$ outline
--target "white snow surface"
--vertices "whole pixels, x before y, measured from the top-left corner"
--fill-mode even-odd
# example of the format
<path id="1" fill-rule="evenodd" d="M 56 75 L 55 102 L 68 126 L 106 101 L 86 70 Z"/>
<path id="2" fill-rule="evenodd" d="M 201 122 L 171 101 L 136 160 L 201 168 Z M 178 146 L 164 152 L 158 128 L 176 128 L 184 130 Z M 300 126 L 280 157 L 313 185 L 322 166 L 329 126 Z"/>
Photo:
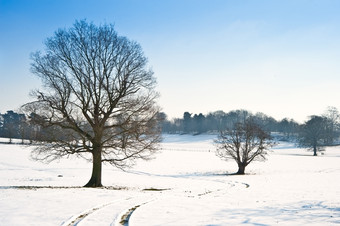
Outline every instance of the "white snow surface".
<path id="1" fill-rule="evenodd" d="M 138 161 L 133 168 L 123 171 L 104 164 L 103 175 L 103 184 L 108 187 L 98 189 L 81 187 L 90 177 L 92 164 L 83 159 L 75 158 L 65 159 L 47 164 L 30 160 L 31 147 L 27 145 L 0 144 L 0 225 L 125 225 L 121 220 L 125 214 L 129 214 L 127 225 L 288 225 L 340 225 L 340 147 L 328 147 L 323 155 L 315 157 L 304 149 L 295 148 L 294 144 L 281 142 L 270 151 L 266 162 L 253 162 L 246 169 L 246 176 L 230 175 L 237 170 L 237 165 L 232 161 L 223 161 L 215 156 L 214 135 L 164 135 L 161 151 L 150 161 Z"/>

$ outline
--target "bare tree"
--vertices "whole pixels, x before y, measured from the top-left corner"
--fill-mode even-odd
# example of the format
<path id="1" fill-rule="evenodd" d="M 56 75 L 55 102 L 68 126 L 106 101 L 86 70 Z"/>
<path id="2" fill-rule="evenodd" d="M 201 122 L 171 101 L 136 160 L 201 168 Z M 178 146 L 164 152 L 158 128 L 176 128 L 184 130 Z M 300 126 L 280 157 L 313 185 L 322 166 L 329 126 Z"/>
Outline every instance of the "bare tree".
<path id="1" fill-rule="evenodd" d="M 323 117 L 327 118 L 328 125 L 327 126 L 328 130 L 327 128 L 328 133 L 326 142 L 328 143 L 326 144 L 332 145 L 336 142 L 339 137 L 340 131 L 340 114 L 337 108 L 329 106 L 323 115 Z"/>
<path id="2" fill-rule="evenodd" d="M 238 172 L 235 174 L 244 174 L 246 166 L 247 166 L 253 161 L 262 161 L 266 160 L 267 149 L 273 146 L 274 144 L 269 134 L 263 130 L 256 124 L 249 119 L 242 123 L 236 123 L 233 127 L 220 132 L 219 136 L 215 142 L 217 147 L 216 154 L 219 157 L 224 160 L 228 160 L 230 159 L 235 160 L 238 165 Z"/>
<path id="3" fill-rule="evenodd" d="M 300 147 L 305 147 L 312 150 L 314 156 L 317 156 L 317 152 L 319 151 L 323 151 L 324 147 L 327 143 L 329 139 L 329 121 L 330 120 L 325 117 L 321 116 L 317 116 L 313 115 L 315 116 L 310 116 L 310 119 L 302 125 L 299 134 L 299 138 L 298 142 Z"/>
<path id="4" fill-rule="evenodd" d="M 147 68 L 147 60 L 139 44 L 117 34 L 112 25 L 97 26 L 85 21 L 77 21 L 72 28 L 57 30 L 53 37 L 47 39 L 45 44 L 46 50 L 43 54 L 39 52 L 32 54 L 32 72 L 41 78 L 46 89 L 42 91 L 34 91 L 37 101 L 27 104 L 25 109 L 33 109 L 36 116 L 35 121 L 43 128 L 49 128 L 43 140 L 45 145 L 38 145 L 33 154 L 35 158 L 47 161 L 74 154 L 87 157 L 90 152 L 93 164 L 92 175 L 85 187 L 97 187 L 102 186 L 102 163 L 105 162 L 121 168 L 131 165 L 137 159 L 148 159 L 157 150 L 161 135 L 158 120 L 159 109 L 154 101 L 158 95 L 154 90 L 155 82 L 152 71 Z"/>

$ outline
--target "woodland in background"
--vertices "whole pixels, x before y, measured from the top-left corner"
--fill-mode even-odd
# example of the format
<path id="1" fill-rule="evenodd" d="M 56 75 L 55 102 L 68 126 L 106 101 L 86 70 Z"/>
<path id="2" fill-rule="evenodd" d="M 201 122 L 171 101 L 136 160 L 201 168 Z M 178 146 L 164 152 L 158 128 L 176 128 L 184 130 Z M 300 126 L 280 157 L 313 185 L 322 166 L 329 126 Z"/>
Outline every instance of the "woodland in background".
<path id="1" fill-rule="evenodd" d="M 279 139 L 283 141 L 291 141 L 299 143 L 301 147 L 309 146 L 308 142 L 318 141 L 318 146 L 322 146 L 339 144 L 340 128 L 340 116 L 338 110 L 334 107 L 329 107 L 323 115 L 318 116 L 314 115 L 309 117 L 305 123 L 301 124 L 292 119 L 285 118 L 279 121 L 263 113 L 258 113 L 254 114 L 246 110 L 234 110 L 229 112 L 219 111 L 212 112 L 205 115 L 201 113 L 197 114 L 193 114 L 188 112 L 184 112 L 183 117 L 169 120 L 165 113 L 160 113 L 163 120 L 162 127 L 163 133 L 178 134 L 189 134 L 198 135 L 204 133 L 212 133 L 217 134 L 221 131 L 233 128 L 236 123 L 242 123 L 249 118 L 267 132 L 272 133 L 276 133 Z"/>
<path id="2" fill-rule="evenodd" d="M 188 112 L 184 112 L 183 117 L 170 120 L 168 120 L 164 112 L 162 116 L 164 118 L 162 128 L 163 133 L 180 134 L 189 134 L 198 135 L 204 133 L 216 133 L 222 130 L 233 127 L 234 124 L 244 122 L 247 118 L 251 117 L 254 122 L 260 126 L 265 130 L 269 132 L 279 132 L 283 134 L 287 138 L 295 136 L 298 131 L 300 126 L 297 122 L 292 119 L 285 118 L 279 121 L 263 113 L 259 113 L 253 114 L 246 110 L 234 110 L 227 113 L 223 111 L 217 111 L 204 115 L 201 113 L 197 114 L 193 114 Z"/>
<path id="3" fill-rule="evenodd" d="M 193 114 L 185 111 L 182 118 L 168 119 L 167 115 L 162 112 L 158 114 L 162 121 L 161 125 L 163 133 L 174 134 L 188 134 L 197 135 L 205 133 L 211 133 L 218 134 L 219 132 L 228 128 L 232 128 L 235 123 L 243 122 L 247 118 L 251 117 L 253 121 L 266 131 L 272 133 L 278 133 L 280 140 L 292 141 L 303 140 L 299 138 L 313 125 L 321 131 L 315 131 L 322 141 L 321 145 L 332 145 L 339 144 L 340 128 L 340 117 L 336 108 L 330 107 L 322 116 L 310 116 L 306 123 L 300 124 L 292 119 L 285 118 L 279 121 L 263 113 L 259 113 L 253 114 L 249 111 L 245 110 L 234 110 L 229 112 L 217 111 L 205 115 L 201 113 L 197 114 Z M 62 137 L 62 132 L 55 128 L 50 127 L 44 128 L 34 123 L 35 118 L 40 116 L 33 114 L 27 115 L 8 110 L 6 114 L 0 114 L 0 137 L 9 138 L 9 144 L 13 138 L 31 140 L 42 140 L 46 139 L 46 134 L 50 134 L 52 129 Z"/>

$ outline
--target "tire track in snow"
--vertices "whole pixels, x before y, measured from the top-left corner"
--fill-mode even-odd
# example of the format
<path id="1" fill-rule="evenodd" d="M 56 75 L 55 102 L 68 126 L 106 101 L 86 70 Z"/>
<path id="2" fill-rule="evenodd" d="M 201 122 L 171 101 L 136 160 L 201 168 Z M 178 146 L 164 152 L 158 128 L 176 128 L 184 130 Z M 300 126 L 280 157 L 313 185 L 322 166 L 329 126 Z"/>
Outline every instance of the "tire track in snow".
<path id="1" fill-rule="evenodd" d="M 148 196 L 134 196 L 130 197 L 113 201 L 105 204 L 99 205 L 95 207 L 85 210 L 82 212 L 73 216 L 66 221 L 61 224 L 61 226 L 74 226 L 82 224 L 88 225 L 89 222 L 94 219 L 92 215 L 99 214 L 103 212 L 108 211 L 107 207 L 112 206 L 110 208 L 114 209 L 113 205 L 117 205 L 118 204 L 122 207 L 120 211 L 116 211 L 112 210 L 112 215 L 111 222 L 107 217 L 106 221 L 107 225 L 112 225 L 119 226 L 124 225 L 124 226 L 128 225 L 128 221 L 133 212 L 139 207 L 148 203 L 156 199 L 153 199 L 148 201 L 144 201 L 151 198 Z M 122 213 L 121 210 L 125 210 Z M 129 207 L 126 209 L 124 208 Z"/>
<path id="2" fill-rule="evenodd" d="M 77 225 L 87 217 L 97 211 L 106 207 L 120 202 L 129 200 L 133 198 L 134 197 L 131 197 L 123 199 L 113 201 L 105 204 L 100 205 L 90 209 L 88 209 L 84 211 L 79 214 L 73 216 L 69 219 L 61 224 L 61 226 L 73 226 Z"/>
<path id="3" fill-rule="evenodd" d="M 131 216 L 135 210 L 143 205 L 144 205 L 153 201 L 155 200 L 151 200 L 149 201 L 148 201 L 138 205 L 136 205 L 122 212 L 117 218 L 114 225 L 117 226 L 128 226 L 129 224 L 129 220 Z"/>

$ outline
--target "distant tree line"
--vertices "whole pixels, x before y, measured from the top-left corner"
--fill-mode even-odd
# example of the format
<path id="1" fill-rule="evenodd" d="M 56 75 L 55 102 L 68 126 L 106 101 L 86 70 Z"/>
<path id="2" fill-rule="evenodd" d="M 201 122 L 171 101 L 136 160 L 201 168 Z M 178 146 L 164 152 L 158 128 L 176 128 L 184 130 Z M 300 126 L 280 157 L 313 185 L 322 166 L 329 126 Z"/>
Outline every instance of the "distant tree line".
<path id="1" fill-rule="evenodd" d="M 26 138 L 26 132 L 27 127 L 26 118 L 24 114 L 20 114 L 11 110 L 9 111 L 8 112 L 4 114 L 0 114 L 0 136 L 3 137 L 9 138 L 9 143 L 12 143 L 12 139 L 15 138 L 22 138 L 22 139 Z"/>
<path id="2" fill-rule="evenodd" d="M 8 143 L 12 143 L 14 139 L 20 139 L 23 144 L 25 139 L 31 142 L 33 141 L 45 141 L 50 139 L 52 133 L 55 136 L 63 136 L 63 133 L 61 131 L 57 131 L 57 128 L 47 127 L 43 127 L 37 124 L 36 122 L 40 116 L 34 113 L 27 114 L 14 112 L 13 110 L 10 110 L 5 113 L 0 115 L 0 137 L 9 138 Z"/>
<path id="3" fill-rule="evenodd" d="M 183 117 L 170 120 L 168 120 L 165 114 L 163 116 L 164 119 L 162 128 L 164 133 L 192 134 L 197 135 L 203 133 L 212 132 L 212 133 L 231 128 L 237 123 L 243 122 L 247 119 L 251 118 L 255 123 L 268 132 L 279 132 L 285 135 L 286 139 L 296 135 L 299 129 L 299 124 L 292 119 L 285 118 L 279 121 L 263 113 L 259 113 L 253 114 L 249 111 L 245 110 L 234 110 L 229 112 L 219 111 L 212 112 L 205 115 L 201 113 L 197 114 L 193 114 L 188 112 L 184 112 Z"/>
<path id="4" fill-rule="evenodd" d="M 158 114 L 161 122 L 162 132 L 172 134 L 187 134 L 198 135 L 204 133 L 217 133 L 233 128 L 235 124 L 243 123 L 246 119 L 251 121 L 268 133 L 277 133 L 280 140 L 294 141 L 301 147 L 308 148 L 313 151 L 315 156 L 318 151 L 322 151 L 324 146 L 339 144 L 340 130 L 340 115 L 338 111 L 335 107 L 329 107 L 323 115 L 316 115 L 310 116 L 306 122 L 300 124 L 292 119 L 285 118 L 279 121 L 263 113 L 258 113 L 254 114 L 246 110 L 234 110 L 229 112 L 219 111 L 212 112 L 205 115 L 201 113 L 197 114 L 193 114 L 185 111 L 182 118 L 176 118 L 169 120 L 166 114 L 162 112 Z M 50 140 L 51 136 L 63 139 L 64 133 L 56 127 L 44 127 L 35 122 L 41 121 L 40 116 L 32 112 L 24 114 L 15 112 L 11 110 L 3 114 L 0 114 L 0 137 L 9 138 L 9 144 L 13 139 L 17 139 L 33 141 L 39 141 Z"/>
<path id="5" fill-rule="evenodd" d="M 165 113 L 160 113 L 163 120 L 162 129 L 163 133 L 178 134 L 191 134 L 196 135 L 204 133 L 218 133 L 233 128 L 236 124 L 243 123 L 249 119 L 263 130 L 269 133 L 277 133 L 279 139 L 283 140 L 296 142 L 300 147 L 304 147 L 313 150 L 315 156 L 317 151 L 323 150 L 322 147 L 330 145 L 339 144 L 340 128 L 340 115 L 338 111 L 335 107 L 329 107 L 323 115 L 318 116 L 316 115 L 310 116 L 306 122 L 301 124 L 291 119 L 285 118 L 279 121 L 263 113 L 258 113 L 254 114 L 246 110 L 234 110 L 229 112 L 219 111 L 212 112 L 205 115 L 201 113 L 197 114 L 186 112 L 184 112 L 183 117 L 170 120 L 167 117 Z"/>

